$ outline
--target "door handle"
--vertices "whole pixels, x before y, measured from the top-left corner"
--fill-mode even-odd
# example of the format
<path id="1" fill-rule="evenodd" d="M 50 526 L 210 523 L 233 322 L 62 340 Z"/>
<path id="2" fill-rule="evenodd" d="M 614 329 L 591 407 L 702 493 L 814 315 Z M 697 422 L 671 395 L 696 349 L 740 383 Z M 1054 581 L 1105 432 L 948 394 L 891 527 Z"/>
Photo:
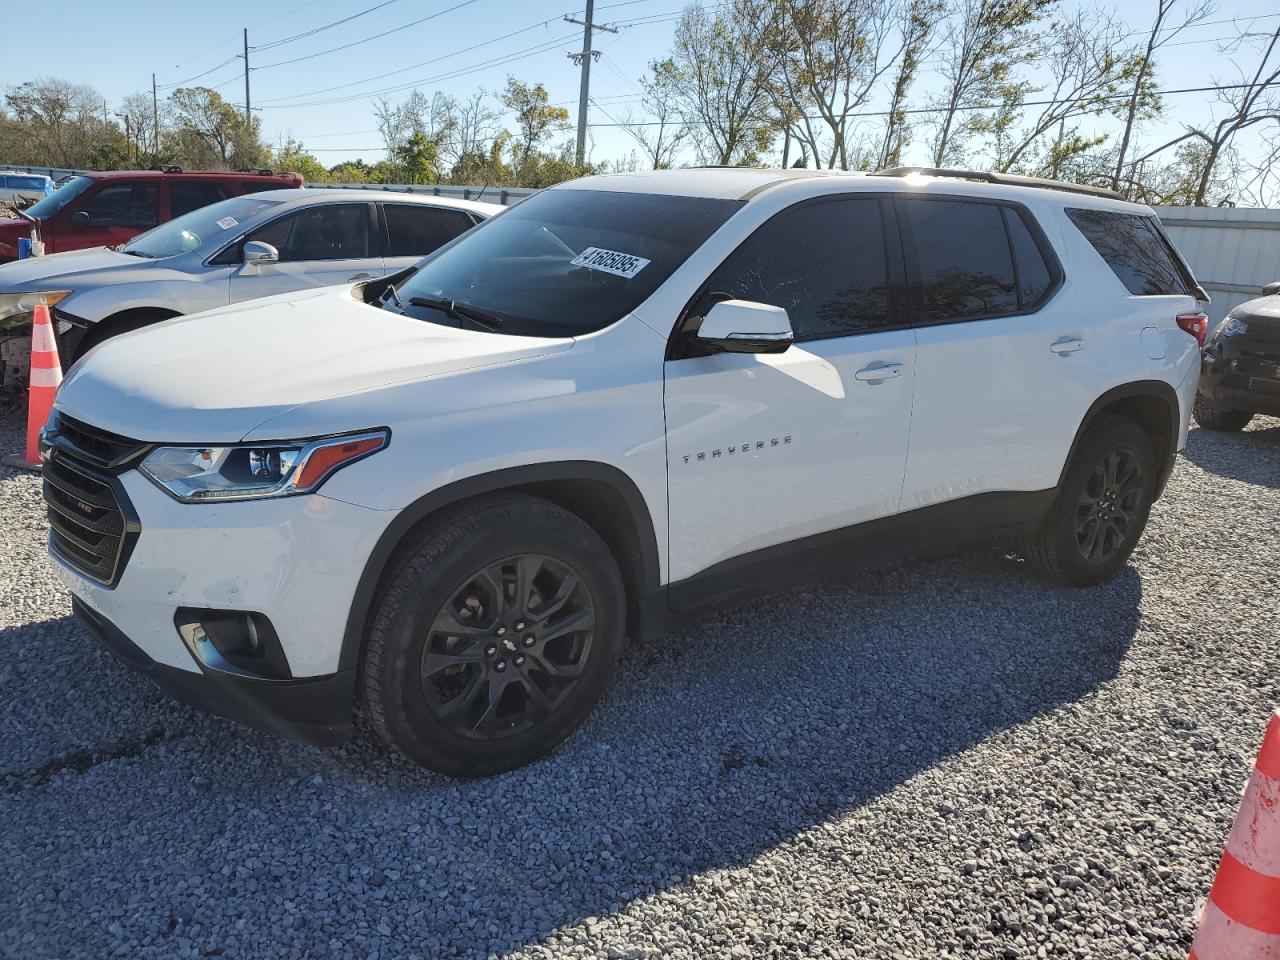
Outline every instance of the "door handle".
<path id="1" fill-rule="evenodd" d="M 1062 356 L 1081 350 L 1084 346 L 1084 340 L 1080 338 L 1063 337 L 1051 344 L 1049 348 L 1052 352 Z"/>
<path id="2" fill-rule="evenodd" d="M 894 362 L 868 366 L 855 372 L 854 376 L 856 380 L 867 382 L 879 382 L 900 376 L 903 364 Z"/>
<path id="3" fill-rule="evenodd" d="M 348 282 L 358 282 L 373 279 L 372 273 L 362 272 L 354 275 L 348 278 Z"/>

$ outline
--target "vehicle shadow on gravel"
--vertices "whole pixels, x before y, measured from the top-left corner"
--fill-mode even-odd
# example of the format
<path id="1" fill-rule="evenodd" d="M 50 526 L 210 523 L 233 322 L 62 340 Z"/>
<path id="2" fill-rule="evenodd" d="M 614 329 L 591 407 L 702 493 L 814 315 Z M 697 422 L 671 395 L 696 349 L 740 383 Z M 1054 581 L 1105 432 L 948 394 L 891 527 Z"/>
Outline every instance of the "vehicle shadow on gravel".
<path id="1" fill-rule="evenodd" d="M 762 598 L 660 639 L 629 646 L 614 685 L 587 725 L 550 758 L 520 770 L 483 781 L 449 781 L 388 755 L 362 724 L 350 746 L 324 752 L 264 736 L 174 704 L 93 646 L 68 617 L 0 632 L 0 650 L 9 659 L 31 650 L 31 665 L 3 690 L 24 705 L 7 718 L 11 732 L 54 724 L 65 742 L 97 745 L 57 751 L 52 770 L 33 762 L 10 791 L 12 822 L 0 844 L 14 881 L 39 888 L 48 862 L 59 861 L 63 900 L 98 905 L 117 918 L 133 956 L 171 956 L 174 939 L 195 924 L 223 956 L 252 956 L 272 936 L 312 956 L 326 955 L 334 935 L 362 955 L 487 956 L 550 939 L 555 929 L 612 913 L 706 871 L 750 863 L 775 845 L 858 808 L 948 757 L 1067 702 L 1080 701 L 1116 675 L 1139 624 L 1140 574 L 1131 566 L 1106 587 L 1073 591 L 1031 579 L 1018 561 L 981 550 Z M 87 936 L 51 916 L 43 934 L 68 957 L 118 945 L 102 925 Z M 280 899 L 306 905 L 283 925 L 253 906 Z M 228 902 L 250 925 L 238 928 L 218 906 Z M 110 837 L 111 858 L 91 856 L 103 837 Z M 179 879 L 188 896 L 169 894 Z"/>
<path id="2" fill-rule="evenodd" d="M 1260 486 L 1280 489 L 1280 419 L 1256 417 L 1244 431 L 1236 433 L 1194 429 L 1189 434 L 1183 456 L 1203 470 L 1222 477 Z"/>

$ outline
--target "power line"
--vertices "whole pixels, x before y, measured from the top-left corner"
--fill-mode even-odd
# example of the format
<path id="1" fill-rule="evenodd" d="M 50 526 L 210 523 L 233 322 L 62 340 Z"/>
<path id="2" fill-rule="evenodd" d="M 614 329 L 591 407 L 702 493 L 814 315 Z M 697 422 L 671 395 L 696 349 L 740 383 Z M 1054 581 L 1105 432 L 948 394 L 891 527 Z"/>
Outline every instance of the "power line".
<path id="1" fill-rule="evenodd" d="M 170 89 L 185 85 L 194 80 L 200 79 L 239 59 L 241 55 L 237 54 L 232 56 L 210 68 L 202 72 L 185 79 L 170 83 L 163 83 L 158 85 L 160 89 Z"/>
<path id="2" fill-rule="evenodd" d="M 1216 92 L 1238 89 L 1248 89 L 1265 84 L 1228 84 L 1158 91 L 1159 96 L 1195 93 Z M 1078 102 L 1082 98 L 1066 98 L 1021 102 L 1020 107 L 1045 106 Z M 854 118 L 868 118 L 890 116 L 894 111 L 859 111 L 845 113 L 841 117 Z M 954 107 L 957 113 L 1005 108 L 1006 104 L 983 104 Z M 949 107 L 921 107 L 896 111 L 898 113 L 914 115 L 946 112 Z M 662 125 L 661 121 L 646 121 L 634 123 L 592 124 L 593 127 L 614 127 L 657 126 Z M 1091 100 L 1124 100 L 1129 98 L 1132 94 L 1127 93 L 1087 99 Z M 805 119 L 822 120 L 821 116 L 807 116 Z"/>
<path id="3" fill-rule="evenodd" d="M 337 26 L 347 23 L 390 5 L 399 0 L 383 0 L 381 2 L 350 15 L 297 34 L 264 44 L 254 49 L 267 50 L 313 36 Z"/>
<path id="4" fill-rule="evenodd" d="M 301 62 L 360 45 L 421 24 L 477 2 L 477 0 L 462 0 L 452 6 L 414 21 L 353 41 L 318 52 L 280 61 L 264 64 L 254 69 L 266 69 Z"/>

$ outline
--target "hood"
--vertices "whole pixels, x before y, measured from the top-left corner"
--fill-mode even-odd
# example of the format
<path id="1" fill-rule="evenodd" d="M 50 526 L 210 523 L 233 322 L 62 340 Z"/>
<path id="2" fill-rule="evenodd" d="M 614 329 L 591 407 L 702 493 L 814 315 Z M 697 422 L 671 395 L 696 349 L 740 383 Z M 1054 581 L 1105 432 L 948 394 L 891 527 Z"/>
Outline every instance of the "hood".
<path id="1" fill-rule="evenodd" d="M 1258 298 L 1248 301 L 1236 307 L 1230 311 L 1230 315 L 1251 326 L 1280 328 L 1280 295 L 1273 295 Z"/>
<path id="2" fill-rule="evenodd" d="M 132 256 L 103 247 L 99 247 L 28 258 L 0 266 L 0 291 L 9 292 L 24 290 L 74 288 L 76 283 L 88 281 L 95 283 L 121 279 L 120 270 L 127 270 L 132 277 L 138 269 L 149 269 L 162 262 Z"/>
<path id="3" fill-rule="evenodd" d="M 30 237 L 31 222 L 21 219 L 0 219 L 0 256 L 11 257 L 17 257 L 17 243 L 20 238 Z"/>
<path id="4" fill-rule="evenodd" d="M 98 427 L 139 440 L 173 442 L 236 442 L 261 423 L 295 407 L 410 381 L 447 376 L 468 370 L 564 352 L 573 347 L 573 340 L 510 336 L 444 327 L 369 306 L 353 296 L 351 288 L 342 285 L 303 294 L 287 294 L 176 319 L 107 340 L 74 366 L 57 393 L 56 408 Z"/>

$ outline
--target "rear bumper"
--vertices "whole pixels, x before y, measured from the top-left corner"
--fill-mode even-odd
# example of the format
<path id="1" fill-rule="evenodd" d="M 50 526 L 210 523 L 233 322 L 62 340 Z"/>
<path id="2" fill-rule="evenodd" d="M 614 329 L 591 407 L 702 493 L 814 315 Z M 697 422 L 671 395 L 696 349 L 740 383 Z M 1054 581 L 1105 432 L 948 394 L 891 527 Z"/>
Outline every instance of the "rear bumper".
<path id="1" fill-rule="evenodd" d="M 1222 338 L 1206 348 L 1202 357 L 1200 392 L 1215 408 L 1275 416 L 1280 416 L 1280 354 L 1273 355 L 1246 351 L 1243 337 Z"/>
<path id="2" fill-rule="evenodd" d="M 200 672 L 180 669 L 154 660 L 110 621 L 73 596 L 73 612 L 79 622 L 103 646 L 127 666 L 150 677 L 166 694 L 187 704 L 267 732 L 314 745 L 331 746 L 349 739 L 354 695 L 354 671 L 284 681 L 258 680 L 201 667 Z"/>

